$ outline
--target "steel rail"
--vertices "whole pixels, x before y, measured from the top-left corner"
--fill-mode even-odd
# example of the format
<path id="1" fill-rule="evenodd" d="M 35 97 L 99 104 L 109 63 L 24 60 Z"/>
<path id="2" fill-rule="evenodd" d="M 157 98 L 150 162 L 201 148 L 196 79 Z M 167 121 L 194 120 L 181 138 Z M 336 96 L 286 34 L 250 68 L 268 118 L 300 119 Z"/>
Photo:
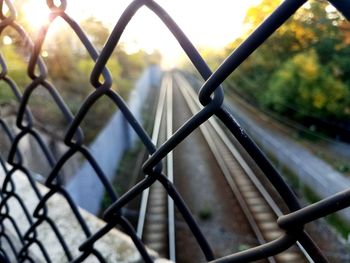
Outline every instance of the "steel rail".
<path id="1" fill-rule="evenodd" d="M 168 195 L 168 232 L 169 254 L 169 259 L 175 262 L 176 261 L 175 226 L 175 220 L 174 203 L 171 197 Z M 170 139 L 173 133 L 173 80 L 170 76 L 167 91 L 167 102 L 166 100 L 167 108 L 166 114 L 167 127 L 167 131 L 166 140 Z M 168 180 L 172 183 L 174 182 L 173 169 L 173 151 L 170 151 L 167 156 L 166 159 L 167 174 Z"/>
<path id="2" fill-rule="evenodd" d="M 165 117 L 166 131 L 166 140 L 172 136 L 172 122 L 173 116 L 172 107 L 172 78 L 166 73 L 162 81 L 158 102 L 152 135 L 152 142 L 156 145 L 161 143 L 160 139 L 161 125 Z M 167 252 L 170 260 L 176 261 L 175 229 L 175 222 L 174 203 L 171 197 L 167 195 L 167 232 L 163 234 L 167 237 Z M 148 213 L 148 209 L 152 202 L 150 199 L 150 192 L 155 191 L 153 186 L 143 191 L 141 199 L 139 218 L 137 226 L 137 233 L 140 238 L 145 236 L 144 230 L 145 230 Z M 166 157 L 166 175 L 169 182 L 173 183 L 173 156 L 171 151 Z M 162 115 L 166 109 L 166 116 Z"/>
<path id="3" fill-rule="evenodd" d="M 154 123 L 152 134 L 152 138 L 151 138 L 154 145 L 157 145 L 160 132 L 160 127 L 161 123 L 162 115 L 165 105 L 166 91 L 166 87 L 165 83 L 166 79 L 164 78 L 161 84 L 160 93 L 160 95 L 158 101 Z M 140 210 L 139 215 L 139 219 L 137 225 L 136 231 L 137 235 L 141 238 L 143 233 L 146 216 L 146 212 L 147 208 L 149 193 L 149 188 L 147 188 L 142 192 Z"/>

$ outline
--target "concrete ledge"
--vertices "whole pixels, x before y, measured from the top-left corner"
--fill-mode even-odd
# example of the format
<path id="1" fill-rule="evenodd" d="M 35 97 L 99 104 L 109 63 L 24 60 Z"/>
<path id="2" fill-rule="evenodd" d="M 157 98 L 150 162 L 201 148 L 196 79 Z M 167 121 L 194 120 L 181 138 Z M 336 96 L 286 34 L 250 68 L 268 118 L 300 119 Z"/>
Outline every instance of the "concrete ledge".
<path id="1" fill-rule="evenodd" d="M 77 248 L 86 238 L 79 224 L 71 210 L 65 198 L 58 194 L 54 194 L 47 203 L 48 213 L 49 217 L 53 220 L 64 238 L 74 257 L 76 257 L 82 253 Z M 108 234 L 95 243 L 94 247 L 103 255 L 107 262 L 142 262 L 140 255 L 133 243 L 130 237 L 116 229 L 112 229 Z M 68 261 L 52 229 L 48 223 L 42 223 L 38 229 L 38 239 L 42 241 L 50 256 L 52 262 L 66 262 Z M 12 176 L 16 189 L 16 193 L 20 195 L 29 211 L 32 214 L 39 201 L 30 185 L 28 180 L 22 172 L 16 171 Z M 14 197 L 7 201 L 10 215 L 14 218 L 19 227 L 22 234 L 26 232 L 29 227 L 29 224 L 21 208 Z M 101 220 L 82 209 L 80 209 L 81 214 L 89 227 L 92 233 L 96 232 L 106 224 Z M 38 247 L 34 245 L 30 249 L 30 253 L 36 258 L 36 262 L 45 262 L 45 261 Z M 9 221 L 5 219 L 4 223 L 6 231 L 12 237 L 16 237 L 14 230 Z M 47 188 L 41 184 L 37 183 L 38 188 L 43 195 L 48 192 Z M 5 173 L 0 167 L 0 184 L 2 187 L 4 181 Z M 99 262 L 94 256 L 90 256 L 83 262 Z M 158 257 L 156 252 L 149 250 L 150 254 L 156 258 Z M 156 262 L 171 262 L 164 259 L 157 259 Z"/>

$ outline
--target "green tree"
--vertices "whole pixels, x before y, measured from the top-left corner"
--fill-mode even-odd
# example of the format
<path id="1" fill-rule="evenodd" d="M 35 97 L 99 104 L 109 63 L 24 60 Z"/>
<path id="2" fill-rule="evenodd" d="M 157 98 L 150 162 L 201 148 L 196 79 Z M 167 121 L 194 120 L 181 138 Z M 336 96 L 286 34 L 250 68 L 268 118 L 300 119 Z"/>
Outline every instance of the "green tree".
<path id="1" fill-rule="evenodd" d="M 262 107 L 268 107 L 280 113 L 293 112 L 291 116 L 300 120 L 309 116 L 316 116 L 320 118 L 335 118 L 339 121 L 348 121 L 349 101 L 350 67 L 348 60 L 350 53 L 350 48 L 347 43 L 348 35 L 343 17 L 329 6 L 326 1 L 310 1 L 280 28 L 234 72 L 228 80 L 229 85 L 238 89 Z M 277 6 L 281 2 L 277 0 L 262 0 L 260 4 L 249 9 L 245 21 L 248 28 L 247 34 L 259 25 Z M 240 39 L 229 45 L 227 49 L 231 52 L 242 40 Z"/>
<path id="2" fill-rule="evenodd" d="M 316 51 L 312 50 L 306 52 L 300 53 L 285 62 L 280 69 L 275 72 L 268 83 L 268 88 L 263 97 L 263 103 L 268 106 L 281 113 L 293 113 L 298 118 L 305 116 L 313 116 L 321 118 L 332 118 L 343 119 L 349 117 L 350 110 L 349 105 L 350 99 L 349 95 L 350 91 L 343 82 L 333 77 L 329 69 L 325 66 L 321 64 Z"/>

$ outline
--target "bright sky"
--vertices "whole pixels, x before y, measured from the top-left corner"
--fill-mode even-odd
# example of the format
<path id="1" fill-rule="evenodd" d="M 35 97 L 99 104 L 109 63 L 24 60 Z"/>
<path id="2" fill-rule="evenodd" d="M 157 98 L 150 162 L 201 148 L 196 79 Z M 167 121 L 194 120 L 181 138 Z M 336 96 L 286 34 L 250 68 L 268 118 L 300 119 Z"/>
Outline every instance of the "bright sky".
<path id="1" fill-rule="evenodd" d="M 250 5 L 258 3 L 260 0 L 247 0 L 243 1 L 231 0 L 218 0 L 214 1 L 202 0 L 156 0 L 173 18 L 198 49 L 200 47 L 220 48 L 236 39 L 243 31 L 242 23 L 247 9 Z M 121 40 L 130 52 L 136 51 L 141 48 L 149 52 L 157 48 L 162 53 L 166 64 L 174 63 L 183 53 L 175 39 L 156 16 L 147 8 L 143 8 L 136 13 L 134 18 L 128 26 Z M 94 16 L 112 29 L 123 11 L 132 0 L 101 0 L 97 1 L 91 0 L 68 0 L 68 4 L 67 13 L 78 21 L 90 16 Z M 36 26 L 40 24 L 41 14 L 46 12 L 45 1 L 29 0 L 31 9 L 37 12 L 32 12 L 29 18 Z"/>

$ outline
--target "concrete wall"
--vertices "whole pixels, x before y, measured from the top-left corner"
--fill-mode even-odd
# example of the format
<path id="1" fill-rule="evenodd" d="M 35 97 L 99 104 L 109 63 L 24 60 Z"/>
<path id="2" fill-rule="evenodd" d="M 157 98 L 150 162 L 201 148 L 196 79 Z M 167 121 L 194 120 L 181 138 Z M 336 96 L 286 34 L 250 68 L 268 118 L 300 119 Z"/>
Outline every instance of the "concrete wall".
<path id="1" fill-rule="evenodd" d="M 279 166 L 285 166 L 297 176 L 300 184 L 304 184 L 311 188 L 319 197 L 324 198 L 328 197 L 336 193 L 344 190 L 350 187 L 350 178 L 346 177 L 337 171 L 326 162 L 317 157 L 304 147 L 296 143 L 291 139 L 286 136 L 269 129 L 263 128 L 254 122 L 243 112 L 237 107 L 233 105 L 230 105 L 230 110 L 233 115 L 239 122 L 247 132 L 264 151 L 272 154 L 277 161 Z M 339 212 L 343 217 L 350 222 L 350 209 L 346 209 Z"/>
<path id="2" fill-rule="evenodd" d="M 118 165 L 121 158 L 126 149 L 133 145 L 136 135 L 123 116 L 120 111 L 117 111 L 106 126 L 89 147 L 91 153 L 100 166 L 106 176 L 111 180 L 115 176 Z M 70 181 L 67 185 L 67 189 L 77 204 L 88 211 L 93 214 L 98 214 L 101 201 L 104 195 L 105 190 L 89 163 L 85 162 Z M 161 72 L 158 67 L 152 66 L 147 69 L 137 83 L 129 98 L 128 104 L 131 111 L 139 122 L 142 122 L 141 118 L 142 106 L 150 88 L 159 85 Z"/>

